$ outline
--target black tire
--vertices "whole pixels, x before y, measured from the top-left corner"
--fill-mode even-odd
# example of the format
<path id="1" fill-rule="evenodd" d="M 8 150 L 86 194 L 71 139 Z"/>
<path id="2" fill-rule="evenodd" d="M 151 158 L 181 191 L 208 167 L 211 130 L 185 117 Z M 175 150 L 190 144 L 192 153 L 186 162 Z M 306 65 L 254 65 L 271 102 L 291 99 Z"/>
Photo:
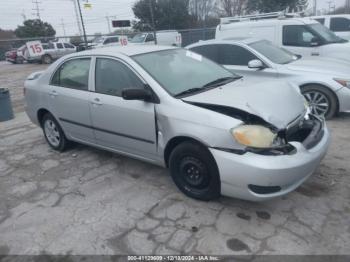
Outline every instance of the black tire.
<path id="1" fill-rule="evenodd" d="M 338 112 L 338 101 L 336 97 L 332 91 L 325 87 L 317 85 L 309 85 L 307 86 L 301 88 L 302 93 L 306 99 L 309 103 L 312 113 L 323 116 L 321 115 L 323 114 L 318 114 L 315 105 L 316 104 L 309 100 L 312 100 L 313 94 L 318 94 L 320 98 L 322 95 L 328 105 L 328 107 L 323 115 L 327 120 L 332 119 Z"/>
<path id="2" fill-rule="evenodd" d="M 204 201 L 207 201 L 219 198 L 221 191 L 219 171 L 215 160 L 207 148 L 195 142 L 184 142 L 175 147 L 175 148 L 170 155 L 169 160 L 169 167 L 172 179 L 179 189 L 186 195 L 192 198 Z"/>
<path id="3" fill-rule="evenodd" d="M 16 60 L 16 62 L 14 63 L 19 64 L 23 64 L 23 62 L 24 62 L 22 58 L 17 57 Z"/>
<path id="4" fill-rule="evenodd" d="M 53 60 L 51 56 L 46 54 L 47 55 L 43 55 L 41 61 L 43 64 L 51 64 Z"/>
<path id="5" fill-rule="evenodd" d="M 65 151 L 68 147 L 69 146 L 69 142 L 66 137 L 61 127 L 54 117 L 49 113 L 48 113 L 43 116 L 41 123 L 41 126 L 43 130 L 44 136 L 47 142 L 51 148 L 57 151 L 61 152 Z M 51 126 L 53 130 L 51 134 L 49 130 L 49 128 L 45 125 L 47 125 Z M 54 142 L 54 136 L 57 140 L 55 144 Z M 54 123 L 54 126 L 50 125 Z"/>

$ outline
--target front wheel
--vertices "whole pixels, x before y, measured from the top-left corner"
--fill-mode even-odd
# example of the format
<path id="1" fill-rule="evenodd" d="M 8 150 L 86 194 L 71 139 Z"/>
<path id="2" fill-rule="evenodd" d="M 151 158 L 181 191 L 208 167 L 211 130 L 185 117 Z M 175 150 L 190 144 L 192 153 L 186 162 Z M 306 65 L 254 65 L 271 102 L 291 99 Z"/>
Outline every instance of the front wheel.
<path id="1" fill-rule="evenodd" d="M 333 93 L 329 90 L 327 88 L 315 85 L 309 85 L 311 86 L 306 86 L 301 89 L 302 93 L 307 101 L 309 105 L 312 114 L 330 119 L 334 117 L 336 115 L 338 106 L 337 105 L 337 99 Z"/>
<path id="2" fill-rule="evenodd" d="M 220 196 L 220 178 L 218 169 L 215 160 L 207 148 L 197 143 L 191 142 L 184 142 L 177 146 L 172 152 L 169 159 L 169 166 L 171 175 L 174 182 L 181 191 L 188 196 L 200 200 L 207 201 L 215 199 Z"/>
<path id="3" fill-rule="evenodd" d="M 69 142 L 66 138 L 61 127 L 54 117 L 49 113 L 48 113 L 43 117 L 42 122 L 42 127 L 44 134 L 46 140 L 50 147 L 57 151 L 62 152 L 66 149 L 67 149 Z"/>
<path id="4" fill-rule="evenodd" d="M 52 62 L 53 61 L 51 56 L 49 55 L 44 55 L 42 58 L 42 63 L 45 64 L 51 64 Z"/>

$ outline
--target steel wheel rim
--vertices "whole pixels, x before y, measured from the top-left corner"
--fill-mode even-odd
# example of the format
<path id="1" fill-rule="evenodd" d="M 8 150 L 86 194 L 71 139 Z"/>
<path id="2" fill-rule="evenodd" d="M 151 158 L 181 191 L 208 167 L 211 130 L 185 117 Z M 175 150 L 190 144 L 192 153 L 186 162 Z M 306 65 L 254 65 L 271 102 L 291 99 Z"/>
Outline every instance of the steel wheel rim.
<path id="1" fill-rule="evenodd" d="M 191 157 L 187 157 L 183 158 L 180 164 L 180 169 L 181 175 L 185 183 L 189 186 L 194 189 L 203 189 L 207 187 L 210 179 L 208 171 L 204 164 L 199 160 L 195 158 Z"/>
<path id="2" fill-rule="evenodd" d="M 50 144 L 55 147 L 59 146 L 61 140 L 60 135 L 60 134 L 55 123 L 51 120 L 47 120 L 44 125 L 45 135 Z"/>
<path id="3" fill-rule="evenodd" d="M 307 101 L 311 111 L 311 113 L 320 116 L 325 116 L 329 110 L 330 106 L 329 105 L 329 101 L 327 97 L 322 93 L 317 91 L 311 91 L 304 93 L 304 97 L 305 97 Z"/>

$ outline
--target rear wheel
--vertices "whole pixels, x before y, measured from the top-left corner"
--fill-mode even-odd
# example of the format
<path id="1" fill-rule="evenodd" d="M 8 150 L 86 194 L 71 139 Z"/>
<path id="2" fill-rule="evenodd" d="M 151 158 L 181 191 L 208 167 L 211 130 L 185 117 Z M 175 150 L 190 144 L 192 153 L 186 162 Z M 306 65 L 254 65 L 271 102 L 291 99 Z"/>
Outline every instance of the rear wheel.
<path id="1" fill-rule="evenodd" d="M 49 55 L 44 55 L 42 58 L 42 63 L 45 64 L 51 64 L 52 62 L 53 61 L 51 56 Z"/>
<path id="2" fill-rule="evenodd" d="M 338 106 L 336 97 L 331 91 L 324 87 L 315 85 L 309 85 L 311 86 L 306 86 L 301 89 L 303 94 L 309 105 L 310 109 L 312 113 L 318 116 L 325 117 L 326 119 L 330 119 L 334 117 L 336 115 Z"/>
<path id="3" fill-rule="evenodd" d="M 219 172 L 215 160 L 207 148 L 197 143 L 191 142 L 184 142 L 177 146 L 172 152 L 169 159 L 169 166 L 171 175 L 174 182 L 181 191 L 188 196 L 195 199 L 207 201 L 215 199 L 220 196 L 220 181 Z"/>
<path id="4" fill-rule="evenodd" d="M 50 146 L 52 148 L 57 151 L 62 152 L 67 149 L 69 142 L 66 138 L 62 129 L 59 124 L 53 116 L 49 113 L 48 113 L 46 114 L 45 114 L 42 120 L 42 127 L 44 134 L 46 140 Z"/>

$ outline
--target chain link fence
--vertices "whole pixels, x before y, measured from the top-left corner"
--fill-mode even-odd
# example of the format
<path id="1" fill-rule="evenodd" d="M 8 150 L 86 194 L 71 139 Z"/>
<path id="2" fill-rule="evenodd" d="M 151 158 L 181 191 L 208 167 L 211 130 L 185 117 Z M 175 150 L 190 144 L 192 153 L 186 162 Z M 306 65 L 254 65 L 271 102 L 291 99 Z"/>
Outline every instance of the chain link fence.
<path id="1" fill-rule="evenodd" d="M 11 50 L 16 50 L 22 46 L 26 44 L 26 42 L 39 40 L 43 43 L 56 42 L 65 42 L 70 43 L 76 46 L 78 51 L 84 50 L 85 43 L 84 42 L 84 37 L 79 35 L 73 35 L 75 36 L 52 37 L 48 37 L 40 38 L 42 37 L 29 38 L 7 39 L 0 39 L 0 61 L 5 60 L 5 53 Z M 215 38 L 215 28 L 201 28 L 199 29 L 194 29 L 176 30 L 181 34 L 182 40 L 182 48 L 190 44 L 197 42 L 201 40 L 207 40 Z M 94 39 L 105 36 L 113 36 L 113 34 L 99 34 L 97 35 L 87 35 L 87 40 L 90 44 Z M 117 35 L 126 35 L 130 41 L 134 35 L 141 32 L 125 33 L 122 32 Z"/>

